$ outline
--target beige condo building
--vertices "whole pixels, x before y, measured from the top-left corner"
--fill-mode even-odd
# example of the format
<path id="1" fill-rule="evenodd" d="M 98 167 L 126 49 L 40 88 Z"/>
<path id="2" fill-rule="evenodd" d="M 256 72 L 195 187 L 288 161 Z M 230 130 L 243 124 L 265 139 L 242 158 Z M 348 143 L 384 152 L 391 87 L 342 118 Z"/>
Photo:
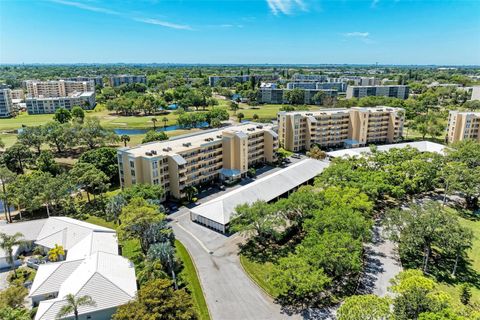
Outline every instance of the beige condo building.
<path id="1" fill-rule="evenodd" d="M 174 138 L 169 140 L 149 143 L 130 148 L 120 148 L 117 153 L 121 185 L 127 187 L 137 183 L 161 185 L 165 191 L 165 196 L 180 199 L 186 197 L 185 188 L 211 182 L 217 180 L 231 181 L 244 176 L 250 167 L 259 163 L 271 163 L 276 161 L 276 152 L 278 148 L 278 137 L 271 125 L 248 123 L 219 129 L 215 129 L 191 135 Z"/>
<path id="2" fill-rule="evenodd" d="M 318 145 L 321 147 L 357 147 L 366 145 L 372 143 L 391 143 L 400 140 L 403 134 L 404 110 L 400 108 L 385 107 L 366 108 L 355 107 L 348 109 L 326 109 L 317 111 L 291 112 L 280 112 L 278 115 L 278 130 L 279 140 L 285 149 L 292 151 L 308 150 L 314 145 Z"/>
<path id="3" fill-rule="evenodd" d="M 447 133 L 447 139 L 449 143 L 453 143 L 464 140 L 471 139 L 480 141 L 480 112 L 470 112 L 450 111 L 449 115 Z"/>
<path id="4" fill-rule="evenodd" d="M 75 92 L 88 92 L 95 91 L 94 80 L 86 81 L 53 80 L 49 81 L 26 80 L 25 84 L 27 91 L 27 96 L 32 97 L 38 98 L 39 97 L 46 98 L 61 97 L 65 97 Z"/>

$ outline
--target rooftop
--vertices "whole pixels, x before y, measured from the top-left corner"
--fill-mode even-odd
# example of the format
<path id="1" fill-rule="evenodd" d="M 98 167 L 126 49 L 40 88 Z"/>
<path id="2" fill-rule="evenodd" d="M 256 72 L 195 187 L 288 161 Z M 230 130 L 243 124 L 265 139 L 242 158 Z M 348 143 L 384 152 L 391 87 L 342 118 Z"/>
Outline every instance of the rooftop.
<path id="1" fill-rule="evenodd" d="M 191 209 L 192 213 L 197 214 L 216 222 L 224 225 L 229 223 L 235 209 L 238 205 L 246 203 L 250 204 L 259 200 L 270 201 L 296 187 L 304 183 L 318 175 L 328 166 L 328 162 L 320 161 L 312 159 L 304 159 L 284 169 L 278 171 L 232 191 Z"/>
<path id="2" fill-rule="evenodd" d="M 234 133 L 258 133 L 267 130 L 272 130 L 273 126 L 269 124 L 251 123 L 246 123 L 219 129 L 214 129 L 192 134 L 179 136 L 165 141 L 158 141 L 144 144 L 131 148 L 120 148 L 119 150 L 135 156 L 144 156 L 145 158 L 147 152 L 155 151 L 159 155 L 167 156 L 168 155 L 172 156 L 181 152 L 221 142 L 223 136 L 223 132 Z"/>
<path id="3" fill-rule="evenodd" d="M 445 146 L 440 144 L 427 141 L 418 141 L 414 142 L 401 143 L 384 145 L 377 146 L 377 151 L 387 151 L 391 149 L 397 149 L 404 148 L 408 146 L 416 149 L 421 152 L 435 152 L 440 154 L 444 154 Z M 371 153 L 370 147 L 362 147 L 360 148 L 355 148 L 345 149 L 327 152 L 328 156 L 335 158 L 338 157 L 350 157 L 360 156 Z"/>
<path id="4" fill-rule="evenodd" d="M 310 111 L 298 111 L 278 112 L 281 114 L 297 114 L 306 116 L 311 115 L 333 114 L 337 113 L 348 114 L 352 110 L 357 110 L 371 112 L 384 112 L 399 111 L 404 109 L 399 108 L 384 106 L 378 106 L 376 107 L 362 107 L 340 108 L 333 108 L 325 109 Z"/>

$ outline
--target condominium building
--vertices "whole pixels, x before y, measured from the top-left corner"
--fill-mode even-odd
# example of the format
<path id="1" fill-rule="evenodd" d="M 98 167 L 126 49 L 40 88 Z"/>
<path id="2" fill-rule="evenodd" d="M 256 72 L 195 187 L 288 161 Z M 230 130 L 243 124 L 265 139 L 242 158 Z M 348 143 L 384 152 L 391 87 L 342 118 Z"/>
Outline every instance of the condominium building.
<path id="1" fill-rule="evenodd" d="M 289 91 L 289 89 L 264 88 L 263 88 L 260 88 L 259 99 L 259 103 L 278 104 L 289 103 L 286 97 L 285 92 Z M 330 89 L 303 89 L 304 96 L 302 104 L 314 104 L 314 97 L 317 93 L 321 92 L 325 93 L 326 96 L 331 97 L 337 97 L 337 91 Z"/>
<path id="2" fill-rule="evenodd" d="M 27 89 L 27 93 L 28 97 L 40 97 L 44 98 L 53 97 L 65 97 L 75 92 L 87 92 L 95 90 L 95 86 L 93 81 L 80 81 L 58 80 L 47 81 L 27 80 L 25 83 Z"/>
<path id="3" fill-rule="evenodd" d="M 327 81 L 328 76 L 327 75 L 323 75 L 305 74 L 294 74 L 292 78 L 294 80 L 292 81 L 301 82 L 309 82 L 307 81 L 316 82 L 323 82 Z"/>
<path id="4" fill-rule="evenodd" d="M 317 83 L 315 82 L 291 82 L 287 83 L 287 89 L 291 90 L 292 89 L 314 90 L 317 89 Z"/>
<path id="5" fill-rule="evenodd" d="M 27 110 L 29 114 L 36 114 L 55 113 L 56 109 L 63 108 L 70 110 L 75 106 L 79 106 L 85 109 L 93 109 L 96 104 L 95 96 L 95 92 L 91 91 L 92 92 L 75 92 L 67 96 L 59 97 L 26 97 L 26 104 Z"/>
<path id="6" fill-rule="evenodd" d="M 447 139 L 449 143 L 452 143 L 468 139 L 479 140 L 480 142 L 480 112 L 470 112 L 450 111 L 449 114 L 447 134 Z"/>
<path id="7" fill-rule="evenodd" d="M 147 83 L 147 79 L 146 75 L 115 75 L 109 77 L 109 82 L 110 86 L 115 87 L 125 84 L 141 83 L 146 85 Z"/>
<path id="8" fill-rule="evenodd" d="M 249 81 L 253 78 L 256 81 L 274 81 L 278 79 L 278 75 L 242 75 L 238 76 L 209 76 L 209 85 L 213 87 L 218 85 L 220 86 L 227 87 L 232 86 L 237 83 L 243 83 Z"/>
<path id="9" fill-rule="evenodd" d="M 65 80 L 81 82 L 89 81 L 93 81 L 95 86 L 103 86 L 103 77 L 101 76 L 79 76 L 75 77 L 68 78 Z"/>
<path id="10" fill-rule="evenodd" d="M 253 123 L 248 123 L 175 138 L 165 141 L 149 143 L 130 148 L 120 148 L 117 153 L 121 185 L 127 187 L 133 184 L 148 184 L 161 185 L 165 191 L 165 196 L 180 199 L 186 196 L 185 187 L 209 183 L 216 180 L 230 181 L 244 176 L 250 167 L 258 163 L 271 163 L 276 161 L 276 152 L 278 148 L 278 138 L 271 125 L 265 125 Z"/>
<path id="11" fill-rule="evenodd" d="M 348 85 L 344 82 L 290 82 L 288 83 L 287 84 L 287 89 L 294 89 L 315 90 L 328 89 L 335 90 L 339 92 L 345 92 Z"/>
<path id="12" fill-rule="evenodd" d="M 23 100 L 25 99 L 25 94 L 23 89 L 13 89 L 15 90 L 11 90 L 12 98 L 12 99 Z"/>
<path id="13" fill-rule="evenodd" d="M 381 107 L 367 108 L 354 107 L 349 109 L 326 109 L 318 111 L 290 112 L 278 112 L 278 130 L 279 140 L 285 149 L 292 151 L 308 150 L 314 145 L 327 148 L 344 146 L 349 147 L 354 147 L 363 146 L 372 143 L 378 143 L 395 142 L 401 139 L 403 131 L 404 114 L 404 110 L 400 108 Z"/>
<path id="14" fill-rule="evenodd" d="M 407 99 L 409 94 L 409 87 L 405 85 L 389 85 L 385 86 L 348 86 L 346 93 L 346 99 L 355 98 L 361 98 L 369 96 L 379 96 L 392 97 L 400 99 Z"/>
<path id="15" fill-rule="evenodd" d="M 0 118 L 4 118 L 12 116 L 13 112 L 13 108 L 12 97 L 11 89 L 7 88 L 2 88 L 4 89 L 0 89 Z"/>

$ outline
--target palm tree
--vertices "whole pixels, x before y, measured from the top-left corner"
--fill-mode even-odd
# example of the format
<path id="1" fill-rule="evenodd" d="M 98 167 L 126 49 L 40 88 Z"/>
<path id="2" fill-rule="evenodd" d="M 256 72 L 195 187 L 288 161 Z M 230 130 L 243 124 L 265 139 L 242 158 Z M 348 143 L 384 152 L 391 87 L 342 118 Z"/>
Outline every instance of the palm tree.
<path id="1" fill-rule="evenodd" d="M 78 320 L 78 308 L 82 306 L 95 306 L 96 304 L 92 299 L 91 297 L 87 295 L 76 298 L 75 295 L 71 294 L 67 294 L 64 298 L 66 300 L 67 304 L 63 306 L 62 307 L 59 311 L 56 316 L 56 319 L 60 319 L 67 316 L 73 312 L 75 320 Z"/>
<path id="2" fill-rule="evenodd" d="M 159 121 L 155 118 L 151 118 L 151 120 L 153 124 L 153 129 L 155 132 L 156 128 L 156 122 Z"/>
<path id="3" fill-rule="evenodd" d="M 193 186 L 187 186 L 185 189 L 185 194 L 186 192 L 187 199 L 189 202 L 192 201 L 193 198 L 198 192 L 197 188 Z"/>
<path id="4" fill-rule="evenodd" d="M 237 116 L 238 121 L 241 123 L 243 118 L 246 116 L 242 113 L 238 113 Z"/>
<path id="5" fill-rule="evenodd" d="M 8 235 L 4 233 L 0 233 L 0 248 L 6 252 L 7 254 L 7 262 L 11 265 L 14 272 L 16 278 L 15 262 L 14 260 L 13 247 L 18 246 L 20 246 L 25 243 L 25 240 L 21 239 L 23 238 L 23 234 L 19 232 L 16 233 L 12 235 Z"/>
<path id="6" fill-rule="evenodd" d="M 63 246 L 59 246 L 58 244 L 55 244 L 54 248 L 50 249 L 48 253 L 48 257 L 49 261 L 55 262 L 60 260 L 61 257 L 65 255 L 65 252 Z"/>
<path id="7" fill-rule="evenodd" d="M 157 243 L 150 247 L 148 254 L 149 259 L 154 261 L 156 260 L 160 261 L 161 265 L 167 269 L 166 271 L 171 273 L 173 282 L 174 282 L 175 289 L 179 289 L 178 288 L 175 271 L 175 259 L 174 261 L 175 250 L 169 241 Z"/>
<path id="8" fill-rule="evenodd" d="M 168 118 L 167 117 L 163 117 L 162 122 L 163 120 L 164 126 L 165 127 L 166 127 L 168 120 Z"/>
<path id="9" fill-rule="evenodd" d="M 124 135 L 121 136 L 120 139 L 123 143 L 124 141 L 124 145 L 126 148 L 128 141 L 129 143 L 130 139 L 129 135 L 124 134 Z"/>

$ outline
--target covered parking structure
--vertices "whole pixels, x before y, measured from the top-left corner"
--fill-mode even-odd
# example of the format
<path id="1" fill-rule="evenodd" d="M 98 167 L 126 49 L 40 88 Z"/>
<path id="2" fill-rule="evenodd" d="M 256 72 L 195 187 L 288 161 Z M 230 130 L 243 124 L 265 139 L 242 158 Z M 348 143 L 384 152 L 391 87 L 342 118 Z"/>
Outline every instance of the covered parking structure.
<path id="1" fill-rule="evenodd" d="M 260 200 L 269 202 L 287 194 L 298 187 L 311 181 L 329 165 L 329 162 L 310 159 L 305 159 L 294 164 L 284 169 L 278 171 L 209 201 L 190 210 L 190 216 L 191 220 L 207 227 L 223 233 L 227 232 L 229 222 L 234 215 L 236 206 L 247 203 L 250 204 Z"/>

